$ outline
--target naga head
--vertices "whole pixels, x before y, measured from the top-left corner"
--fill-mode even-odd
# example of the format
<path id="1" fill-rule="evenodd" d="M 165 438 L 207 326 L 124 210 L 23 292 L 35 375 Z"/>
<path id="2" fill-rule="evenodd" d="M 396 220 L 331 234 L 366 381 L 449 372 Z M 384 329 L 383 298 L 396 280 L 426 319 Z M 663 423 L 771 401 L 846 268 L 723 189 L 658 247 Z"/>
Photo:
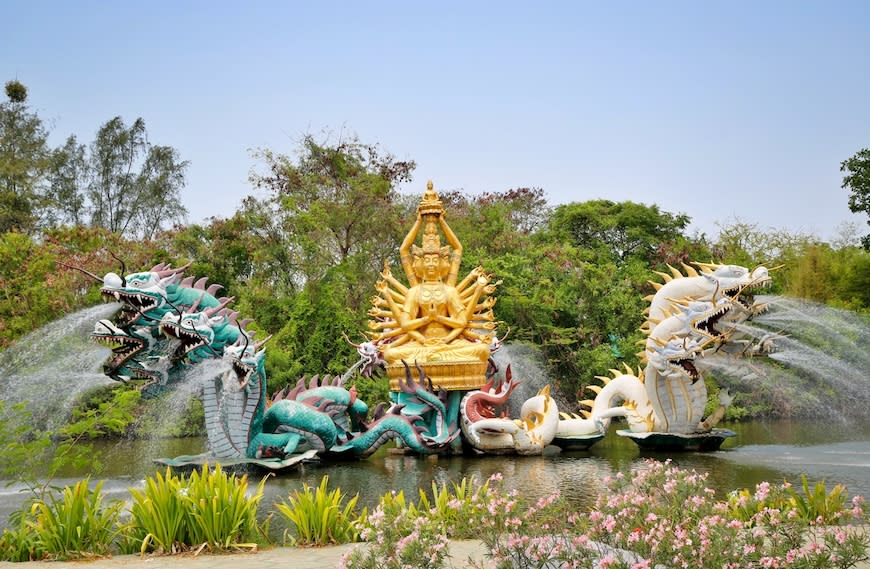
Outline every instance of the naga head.
<path id="1" fill-rule="evenodd" d="M 653 350 L 647 352 L 648 363 L 659 375 L 666 376 L 680 375 L 689 377 L 693 383 L 700 378 L 700 373 L 694 364 L 696 358 L 703 350 L 704 345 L 698 338 L 690 337 L 675 337 L 663 343 L 657 344 Z"/>
<path id="2" fill-rule="evenodd" d="M 228 346 L 224 349 L 223 358 L 229 361 L 238 380 L 240 389 L 247 387 L 251 380 L 260 381 L 265 387 L 265 349 L 260 349 L 261 343 L 241 342 Z"/>
<path id="3" fill-rule="evenodd" d="M 162 264 L 154 267 L 149 271 L 134 273 L 123 277 L 113 272 L 108 273 L 102 278 L 103 283 L 101 294 L 109 300 L 121 302 L 122 306 L 121 310 L 115 319 L 116 323 L 122 327 L 134 324 L 145 325 L 154 325 L 163 315 L 162 310 L 170 310 L 166 300 L 168 288 L 178 282 L 180 275 L 189 265 L 174 269 Z"/>
<path id="4" fill-rule="evenodd" d="M 728 330 L 723 329 L 722 323 L 734 306 L 734 302 L 728 296 L 720 296 L 712 301 L 684 299 L 680 300 L 672 300 L 672 305 L 677 311 L 676 317 L 685 323 L 686 335 L 690 334 L 699 337 L 715 340 L 720 339 L 727 334 Z"/>
<path id="5" fill-rule="evenodd" d="M 153 374 L 145 368 L 139 357 L 152 347 L 155 341 L 147 329 L 137 326 L 130 326 L 125 329 L 121 329 L 109 320 L 104 319 L 97 322 L 90 337 L 97 342 L 107 346 L 112 350 L 112 355 L 104 364 L 103 369 L 104 373 L 115 381 L 127 382 L 131 379 L 153 379 Z"/>
<path id="6" fill-rule="evenodd" d="M 386 362 L 383 358 L 377 343 L 369 340 L 362 342 L 358 344 L 351 341 L 347 336 L 343 334 L 346 341 L 356 349 L 363 363 L 360 369 L 360 373 L 366 377 L 372 377 L 376 368 L 386 366 Z"/>
<path id="7" fill-rule="evenodd" d="M 754 297 L 754 293 L 757 289 L 769 286 L 772 282 L 768 269 L 761 265 L 752 270 L 736 265 L 722 265 L 702 263 L 693 263 L 702 269 L 701 275 L 717 285 L 717 293 L 728 297 L 739 308 L 751 313 L 757 309 Z"/>

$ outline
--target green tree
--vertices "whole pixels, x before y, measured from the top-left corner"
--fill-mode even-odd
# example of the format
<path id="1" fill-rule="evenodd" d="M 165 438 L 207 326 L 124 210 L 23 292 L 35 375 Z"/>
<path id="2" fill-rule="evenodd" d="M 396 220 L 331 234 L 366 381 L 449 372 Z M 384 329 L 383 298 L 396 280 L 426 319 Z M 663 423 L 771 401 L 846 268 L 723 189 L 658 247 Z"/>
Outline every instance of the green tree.
<path id="1" fill-rule="evenodd" d="M 75 137 L 68 138 L 64 146 L 56 150 L 53 155 L 50 191 L 51 202 L 50 215 L 54 223 L 90 224 L 121 235 L 150 239 L 160 230 L 185 221 L 187 211 L 180 201 L 180 191 L 185 183 L 185 174 L 189 163 L 180 159 L 178 151 L 170 146 L 153 145 L 149 142 L 144 120 L 138 117 L 128 128 L 121 117 L 114 117 L 99 128 L 95 140 L 87 147 L 78 143 Z"/>
<path id="2" fill-rule="evenodd" d="M 632 257 L 649 262 L 655 262 L 657 249 L 664 243 L 672 243 L 683 238 L 683 232 L 690 221 L 689 216 L 661 211 L 657 205 L 650 206 L 631 202 L 613 202 L 609 200 L 592 200 L 587 202 L 567 204 L 557 207 L 550 221 L 549 230 L 559 240 L 572 243 L 578 247 L 595 253 L 598 258 L 610 258 L 620 263 Z"/>
<path id="3" fill-rule="evenodd" d="M 516 188 L 501 192 L 487 192 L 472 197 L 459 191 L 444 192 L 440 195 L 449 216 L 449 223 L 470 255 L 479 258 L 474 264 L 485 263 L 488 256 L 497 255 L 528 246 L 531 236 L 547 222 L 551 209 L 547 204 L 542 188 Z M 409 208 L 409 212 L 413 214 L 413 209 Z M 413 196 L 417 201 L 420 196 Z"/>
<path id="4" fill-rule="evenodd" d="M 376 145 L 364 144 L 355 137 L 335 145 L 321 144 L 310 135 L 303 139 L 296 159 L 264 150 L 258 155 L 266 164 L 267 172 L 254 174 L 251 179 L 256 188 L 268 191 L 269 197 L 262 201 L 246 199 L 245 208 L 255 230 L 263 236 L 268 253 L 259 259 L 277 282 L 281 282 L 290 290 L 298 290 L 308 282 L 320 280 L 334 267 L 346 266 L 348 303 L 356 310 L 370 294 L 382 262 L 395 251 L 401 229 L 397 184 L 410 180 L 415 165 L 414 161 L 399 161 Z"/>
<path id="5" fill-rule="evenodd" d="M 851 157 L 841 162 L 840 171 L 846 173 L 841 186 L 851 192 L 848 204 L 852 212 L 864 212 L 870 216 L 870 148 L 864 148 Z M 864 248 L 870 251 L 870 234 L 863 237 L 862 242 Z M 869 218 L 867 224 L 870 225 Z"/>
<path id="6" fill-rule="evenodd" d="M 42 201 L 43 183 L 51 163 L 51 153 L 47 144 L 48 133 L 41 119 L 26 106 L 27 88 L 18 81 L 8 81 L 4 87 L 8 101 L 0 104 L 0 232 L 15 231 L 31 234 L 36 230 Z"/>

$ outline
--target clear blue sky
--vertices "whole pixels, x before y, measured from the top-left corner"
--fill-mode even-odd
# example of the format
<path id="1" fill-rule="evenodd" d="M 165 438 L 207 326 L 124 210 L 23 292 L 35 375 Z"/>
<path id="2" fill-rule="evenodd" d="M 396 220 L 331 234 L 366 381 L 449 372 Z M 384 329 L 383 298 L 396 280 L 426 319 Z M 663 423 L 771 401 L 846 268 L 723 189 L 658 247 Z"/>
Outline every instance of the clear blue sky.
<path id="1" fill-rule="evenodd" d="M 258 165 L 249 152 L 260 147 L 291 155 L 304 133 L 352 133 L 418 165 L 414 182 L 402 189 L 419 194 L 431 178 L 439 189 L 463 189 L 471 194 L 523 186 L 542 187 L 552 204 L 599 198 L 655 203 L 667 211 L 690 214 L 695 228 L 715 235 L 716 223 L 738 218 L 761 226 L 809 231 L 829 239 L 843 221 L 857 222 L 864 234 L 866 216 L 850 214 L 838 164 L 861 148 L 870 146 L 870 1 L 694 2 L 289 2 L 150 1 L 143 2 L 0 0 L 0 81 L 16 78 L 29 87 L 31 107 L 51 123 L 56 144 L 72 133 L 89 143 L 100 125 L 117 114 L 128 122 L 143 117 L 152 142 L 174 146 L 191 163 L 183 199 L 195 223 L 211 215 L 230 216 L 252 189 L 246 177 Z"/>

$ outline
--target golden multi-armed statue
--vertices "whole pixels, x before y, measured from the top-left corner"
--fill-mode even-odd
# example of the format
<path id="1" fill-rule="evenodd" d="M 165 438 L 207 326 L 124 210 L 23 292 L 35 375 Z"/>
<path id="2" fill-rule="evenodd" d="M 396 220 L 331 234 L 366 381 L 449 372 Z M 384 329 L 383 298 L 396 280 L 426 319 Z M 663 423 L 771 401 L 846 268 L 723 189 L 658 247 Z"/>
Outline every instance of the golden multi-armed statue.
<path id="1" fill-rule="evenodd" d="M 400 247 L 401 261 L 409 286 L 405 286 L 394 277 L 386 263 L 376 287 L 379 295 L 372 298 L 369 327 L 374 332 L 372 336 L 386 361 L 392 389 L 398 389 L 397 379 L 404 376 L 403 360 L 410 365 L 416 363 L 422 366 L 435 386 L 450 390 L 477 389 L 485 383 L 485 373 L 495 324 L 492 309 L 496 299 L 490 296 L 498 283 L 491 283 L 490 278 L 480 266 L 474 269 L 457 285 L 463 247 L 445 220 L 442 203 L 429 180 L 426 192 L 418 207 L 416 221 Z M 450 245 L 441 246 L 439 228 Z M 422 227 L 421 247 L 414 244 Z"/>

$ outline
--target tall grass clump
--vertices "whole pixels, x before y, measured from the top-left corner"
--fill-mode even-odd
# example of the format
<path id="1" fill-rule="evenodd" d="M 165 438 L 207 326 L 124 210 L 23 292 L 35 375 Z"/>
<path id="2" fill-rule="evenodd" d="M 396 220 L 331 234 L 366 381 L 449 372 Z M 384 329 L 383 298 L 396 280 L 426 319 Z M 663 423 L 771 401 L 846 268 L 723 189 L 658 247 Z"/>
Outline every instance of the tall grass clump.
<path id="1" fill-rule="evenodd" d="M 295 490 L 289 497 L 287 502 L 282 502 L 275 505 L 279 513 L 294 527 L 296 537 L 290 537 L 285 530 L 285 541 L 299 545 L 321 545 L 348 543 L 358 540 L 358 533 L 355 523 L 359 515 L 355 509 L 359 498 L 358 494 L 348 499 L 340 489 L 328 490 L 328 476 L 323 476 L 318 487 L 314 488 L 304 483 L 302 491 Z"/>
<path id="2" fill-rule="evenodd" d="M 206 464 L 201 471 L 194 471 L 189 478 L 175 475 L 168 468 L 165 473 L 146 478 L 144 490 L 130 489 L 132 501 L 130 522 L 125 529 L 126 549 L 136 543 L 142 553 L 152 551 L 166 553 L 178 552 L 197 546 L 213 549 L 252 548 L 261 536 L 256 516 L 257 509 L 263 494 L 265 478 L 258 485 L 253 495 L 248 496 L 247 476 L 228 475 L 218 466 L 211 471 Z"/>
<path id="3" fill-rule="evenodd" d="M 39 548 L 35 537 L 28 526 L 28 522 L 30 518 L 30 509 L 13 512 L 10 516 L 9 521 L 10 527 L 4 528 L 0 538 L 0 561 L 22 562 L 42 559 L 44 555 Z"/>
<path id="4" fill-rule="evenodd" d="M 10 527 L 4 529 L 0 539 L 0 560 L 11 561 L 26 561 L 46 559 L 63 560 L 103 556 L 111 553 L 117 533 L 117 523 L 122 506 L 121 502 L 115 501 L 104 505 L 103 482 L 98 482 L 93 489 L 89 488 L 90 479 L 84 479 L 55 493 L 47 492 L 45 497 L 33 500 L 24 508 L 10 515 Z"/>
<path id="5" fill-rule="evenodd" d="M 138 542 L 141 552 L 154 551 L 165 553 L 174 553 L 191 543 L 188 519 L 189 508 L 185 498 L 187 490 L 184 478 L 174 475 L 168 467 L 164 476 L 159 472 L 152 477 L 146 477 L 143 490 L 129 488 L 132 499 L 130 510 L 131 517 L 126 534 L 131 541 Z"/>
<path id="6" fill-rule="evenodd" d="M 66 559 L 109 554 L 115 537 L 116 525 L 122 506 L 121 502 L 114 502 L 104 507 L 102 490 L 103 481 L 98 482 L 92 491 L 88 488 L 90 480 L 86 478 L 71 486 L 64 487 L 59 497 L 50 496 L 47 500 L 36 500 L 31 506 L 31 519 L 27 524 L 35 539 L 38 548 L 44 552 L 45 556 L 55 559 Z"/>

